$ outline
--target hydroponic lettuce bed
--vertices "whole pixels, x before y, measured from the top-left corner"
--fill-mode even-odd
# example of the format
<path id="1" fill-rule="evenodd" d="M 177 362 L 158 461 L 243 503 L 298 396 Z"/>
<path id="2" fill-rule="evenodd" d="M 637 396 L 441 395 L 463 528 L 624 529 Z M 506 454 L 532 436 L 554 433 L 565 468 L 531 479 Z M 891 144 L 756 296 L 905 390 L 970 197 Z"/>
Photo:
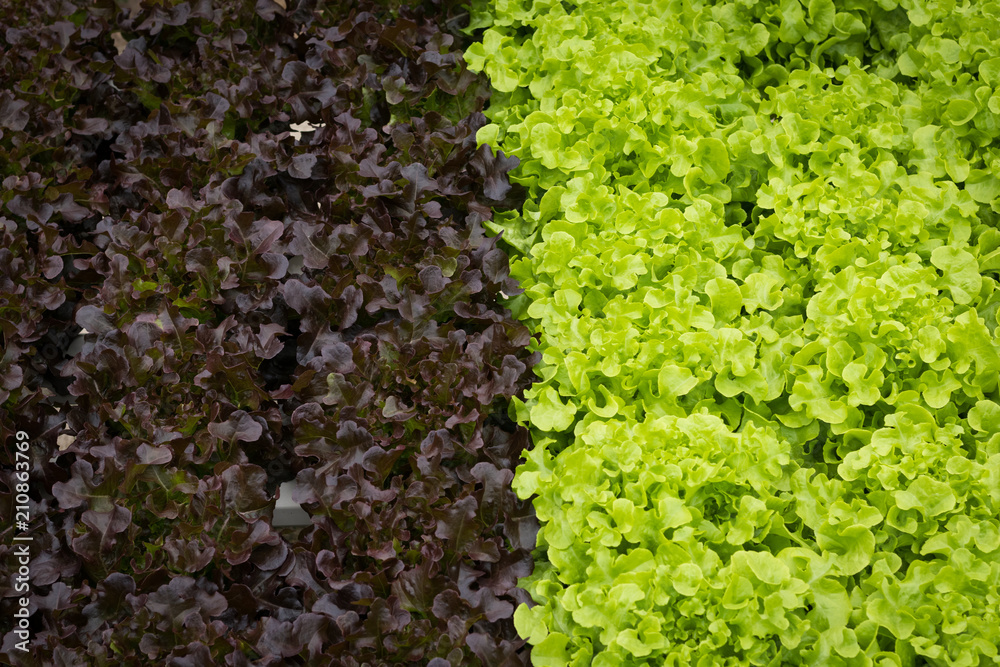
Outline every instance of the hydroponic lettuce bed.
<path id="1" fill-rule="evenodd" d="M 983 665 L 1000 663 L 1000 418 L 997 337 L 1000 188 L 1000 5 L 991 2 L 779 2 L 499 2 L 477 4 L 472 26 L 488 29 L 465 55 L 472 69 L 488 72 L 495 91 L 478 137 L 522 161 L 510 178 L 528 189 L 523 211 L 499 214 L 492 225 L 519 255 L 511 270 L 525 290 L 513 309 L 538 335 L 538 381 L 515 403 L 518 420 L 531 425 L 534 445 L 513 481 L 520 498 L 532 498 L 541 526 L 535 573 L 521 583 L 539 604 L 515 612 L 516 629 L 532 644 L 533 665 Z"/>
<path id="2" fill-rule="evenodd" d="M 509 483 L 529 435 L 507 418 L 508 398 L 530 384 L 529 332 L 497 300 L 519 290 L 508 274 L 508 259 L 482 224 L 521 196 L 504 175 L 514 162 L 475 144 L 489 90 L 485 76 L 470 73 L 461 59 L 463 7 L 445 2 L 146 1 L 132 12 L 110 1 L 0 1 L 0 205 L 0 427 L 4 441 L 0 562 L 1 663 L 19 665 L 317 666 L 526 664 L 528 650 L 511 623 L 514 607 L 530 598 L 515 582 L 531 572 L 535 526 L 530 504 L 516 499 Z M 273 519 L 278 488 L 293 478 L 308 519 L 304 528 L 283 528 Z M 30 488 L 27 527 L 12 524 L 21 483 Z M 20 539 L 31 540 L 27 591 L 19 589 Z M 14 436 L 30 440 L 29 466 L 15 460 Z M 69 343 L 84 329 L 80 350 Z"/>
<path id="3" fill-rule="evenodd" d="M 0 526 L 0 657 L 12 665 L 264 665 L 481 667 L 663 665 L 968 666 L 1000 664 L 1000 346 L 996 343 L 1000 248 L 1000 4 L 799 1 L 723 3 L 525 0 L 421 1 L 115 0 L 0 1 L 0 337 L 2 515 L 12 517 L 27 484 L 30 522 Z M 276 499 L 292 480 L 305 520 L 283 527 Z M 18 544 L 31 543 L 29 575 L 20 574 Z M 29 463 L 14 455 L 25 434 Z"/>

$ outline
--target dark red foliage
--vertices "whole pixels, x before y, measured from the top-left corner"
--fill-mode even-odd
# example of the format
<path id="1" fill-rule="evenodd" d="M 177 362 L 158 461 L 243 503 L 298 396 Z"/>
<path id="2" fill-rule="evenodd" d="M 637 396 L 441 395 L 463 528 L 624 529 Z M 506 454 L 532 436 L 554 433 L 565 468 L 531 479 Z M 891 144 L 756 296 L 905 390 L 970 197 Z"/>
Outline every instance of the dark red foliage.
<path id="1" fill-rule="evenodd" d="M 0 0 L 0 198 L 0 436 L 0 504 L 9 518 L 14 501 L 13 433 L 21 429 L 31 435 L 32 652 L 13 650 L 12 525 L 0 529 L 2 661 L 22 665 L 374 665 L 495 666 L 528 664 L 527 649 L 512 627 L 513 609 L 529 598 L 515 583 L 531 571 L 536 524 L 529 503 L 518 501 L 509 487 L 528 435 L 506 418 L 508 399 L 528 386 L 536 356 L 528 352 L 529 332 L 498 303 L 499 293 L 518 294 L 506 256 L 482 230 L 493 209 L 517 207 L 524 193 L 506 179 L 516 160 L 475 146 L 489 89 L 461 60 L 463 7 L 457 2 L 290 3 L 288 9 L 270 0 L 145 1 L 133 14 L 109 0 Z M 297 530 L 270 525 L 278 485 L 297 477 L 313 525 Z M 292 125 L 314 126 L 296 138 Z"/>

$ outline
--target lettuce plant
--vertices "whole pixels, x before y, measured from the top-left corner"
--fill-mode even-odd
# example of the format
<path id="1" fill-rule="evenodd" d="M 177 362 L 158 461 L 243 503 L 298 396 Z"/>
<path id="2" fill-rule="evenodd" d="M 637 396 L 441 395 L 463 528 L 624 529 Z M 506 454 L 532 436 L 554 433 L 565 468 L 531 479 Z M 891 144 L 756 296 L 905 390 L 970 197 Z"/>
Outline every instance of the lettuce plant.
<path id="1" fill-rule="evenodd" d="M 470 30 L 485 30 L 466 56 L 472 69 L 486 71 L 496 89 L 478 138 L 521 160 L 511 179 L 529 191 L 523 210 L 501 213 L 490 225 L 519 256 L 511 269 L 526 291 L 510 305 L 538 335 L 539 379 L 515 406 L 517 419 L 532 428 L 534 445 L 513 481 L 520 498 L 533 500 L 540 523 L 536 572 L 523 582 L 536 604 L 518 607 L 514 623 L 531 644 L 534 665 L 998 665 L 1000 574 L 1000 347 L 997 340 L 1000 189 L 1000 7 L 995 4 L 896 0 L 744 2 L 498 0 L 477 3 Z"/>
<path id="2" fill-rule="evenodd" d="M 527 349 L 531 334 L 498 300 L 519 290 L 505 254 L 485 232 L 494 208 L 517 208 L 524 192 L 505 177 L 516 160 L 475 144 L 490 87 L 463 63 L 462 7 L 450 2 L 337 2 L 249 0 L 145 1 L 129 12 L 111 0 L 0 1 L 0 242 L 0 434 L 5 442 L 0 500 L 8 510 L 14 503 L 13 433 L 31 435 L 31 653 L 15 649 L 12 525 L 0 527 L 2 662 L 20 665 L 369 665 L 492 666 L 525 664 L 527 652 L 512 623 L 514 606 L 530 598 L 515 583 L 531 571 L 536 526 L 531 504 L 515 498 L 509 483 L 529 436 L 507 418 L 508 398 L 526 388 L 537 354 Z M 312 524 L 282 531 L 270 525 L 278 485 L 295 477 Z M 68 343 L 84 330 L 82 349 Z"/>

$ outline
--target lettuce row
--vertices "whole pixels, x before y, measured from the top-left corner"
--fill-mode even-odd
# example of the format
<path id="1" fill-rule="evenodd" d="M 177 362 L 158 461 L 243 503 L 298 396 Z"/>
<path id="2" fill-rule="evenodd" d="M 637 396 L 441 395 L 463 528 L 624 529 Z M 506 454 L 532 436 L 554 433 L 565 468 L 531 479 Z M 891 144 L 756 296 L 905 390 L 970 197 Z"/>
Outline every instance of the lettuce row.
<path id="1" fill-rule="evenodd" d="M 455 34 L 468 13 L 459 0 L 0 0 L 0 388 L 0 506 L 11 520 L 17 505 L 30 505 L 30 526 L 0 525 L 0 666 L 331 667 L 516 667 L 529 662 L 512 620 L 516 604 L 530 598 L 515 582 L 532 570 L 536 524 L 530 502 L 517 500 L 509 484 L 530 434 L 507 417 L 508 399 L 528 386 L 536 354 L 526 350 L 531 332 L 498 303 L 498 295 L 520 293 L 502 252 L 480 223 L 524 195 L 505 176 L 516 161 L 475 145 L 490 92 L 486 76 L 468 72 L 461 55 L 471 39 Z M 288 522 L 275 507 L 290 497 L 308 516 Z M 25 530 L 32 541 L 30 564 L 14 551 Z M 12 578 L 28 566 L 27 588 Z"/>
<path id="2" fill-rule="evenodd" d="M 1000 586 L 1000 347 L 996 338 L 1000 260 L 1000 3 L 934 2 L 639 2 L 495 0 L 475 3 L 470 30 L 486 30 L 465 56 L 473 70 L 487 72 L 495 89 L 479 139 L 521 159 L 511 178 L 530 193 L 522 212 L 499 213 L 490 224 L 520 256 L 511 269 L 526 291 L 511 306 L 539 335 L 539 380 L 516 405 L 517 419 L 532 428 L 535 443 L 513 481 L 520 498 L 532 497 L 540 522 L 536 571 L 521 582 L 538 604 L 514 614 L 536 665 L 997 665 Z"/>

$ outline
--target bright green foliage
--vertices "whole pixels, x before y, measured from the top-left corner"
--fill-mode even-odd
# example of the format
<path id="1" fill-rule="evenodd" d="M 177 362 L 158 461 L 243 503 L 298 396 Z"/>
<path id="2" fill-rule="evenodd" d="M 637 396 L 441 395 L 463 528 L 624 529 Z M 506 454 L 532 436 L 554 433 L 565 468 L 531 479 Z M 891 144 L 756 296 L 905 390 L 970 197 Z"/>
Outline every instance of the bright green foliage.
<path id="1" fill-rule="evenodd" d="M 541 527 L 536 573 L 522 581 L 539 605 L 517 609 L 516 625 L 533 646 L 534 665 L 672 665 L 1000 665 L 1000 417 L 998 324 L 1000 241 L 1000 4 L 879 0 L 702 3 L 696 0 L 479 0 L 471 28 L 489 28 L 465 56 L 473 69 L 486 69 L 496 89 L 479 138 L 522 160 L 512 179 L 529 188 L 523 215 L 498 216 L 494 227 L 522 256 L 511 271 L 527 291 L 514 307 L 540 334 L 539 379 L 516 412 L 534 431 L 535 445 L 513 483 L 521 498 L 533 496 Z"/>

